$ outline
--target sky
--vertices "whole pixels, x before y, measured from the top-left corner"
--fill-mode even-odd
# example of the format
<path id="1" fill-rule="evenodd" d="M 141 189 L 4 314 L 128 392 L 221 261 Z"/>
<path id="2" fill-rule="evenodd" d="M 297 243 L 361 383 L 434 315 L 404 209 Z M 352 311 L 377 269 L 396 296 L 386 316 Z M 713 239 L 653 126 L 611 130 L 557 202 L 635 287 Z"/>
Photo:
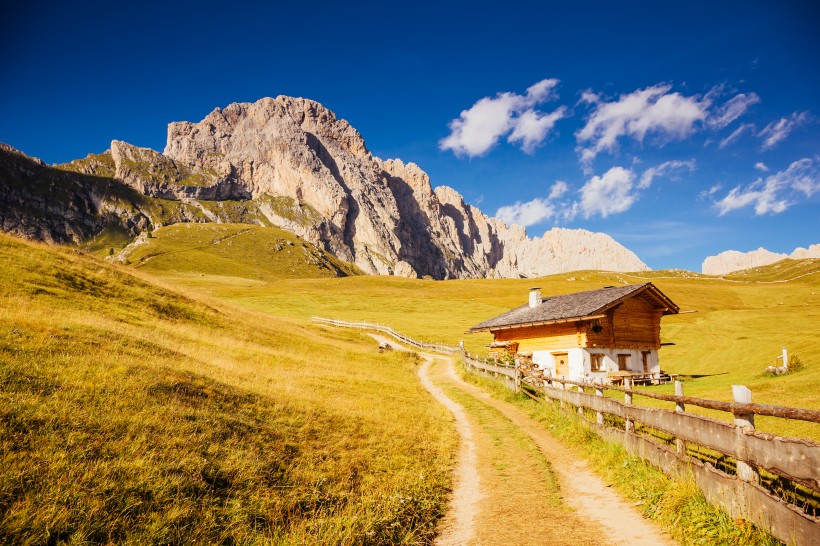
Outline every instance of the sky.
<path id="1" fill-rule="evenodd" d="M 52 3 L 33 0 L 0 6 L 0 140 L 49 163 L 60 163 L 106 150 L 113 138 L 162 151 L 169 121 L 199 121 L 215 108 L 277 95 L 301 96 L 321 102 L 360 131 L 373 155 L 415 162 L 428 173 L 434 186 L 450 185 L 487 214 L 525 226 L 531 237 L 557 226 L 607 232 L 654 269 L 678 268 L 699 271 L 704 258 L 728 249 L 747 251 L 762 247 L 784 254 L 820 241 L 820 7 L 814 2 L 628 2 L 426 2 L 229 2 Z"/>

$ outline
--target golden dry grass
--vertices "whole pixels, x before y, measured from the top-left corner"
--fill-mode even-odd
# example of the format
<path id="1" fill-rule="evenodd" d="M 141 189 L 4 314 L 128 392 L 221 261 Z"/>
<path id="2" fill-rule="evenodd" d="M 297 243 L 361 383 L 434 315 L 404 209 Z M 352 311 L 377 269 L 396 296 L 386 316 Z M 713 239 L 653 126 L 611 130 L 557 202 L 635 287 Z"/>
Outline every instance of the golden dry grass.
<path id="1" fill-rule="evenodd" d="M 447 413 L 430 401 L 415 379 L 416 359 L 399 353 L 380 354 L 359 333 L 322 330 L 293 321 L 243 310 L 221 302 L 182 295 L 135 273 L 68 250 L 27 243 L 0 235 L 0 542 L 19 544 L 138 543 L 279 543 L 428 543 L 446 500 L 455 442 Z"/>

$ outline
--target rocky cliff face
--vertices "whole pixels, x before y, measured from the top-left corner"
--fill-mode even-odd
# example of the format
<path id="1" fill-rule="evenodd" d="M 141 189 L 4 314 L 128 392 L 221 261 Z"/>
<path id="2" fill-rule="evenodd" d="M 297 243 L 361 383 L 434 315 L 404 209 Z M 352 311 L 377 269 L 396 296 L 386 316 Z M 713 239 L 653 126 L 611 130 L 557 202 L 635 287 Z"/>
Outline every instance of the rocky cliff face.
<path id="1" fill-rule="evenodd" d="M 732 250 L 725 251 L 715 256 L 706 257 L 702 265 L 702 273 L 712 275 L 721 275 L 750 268 L 768 265 L 788 258 L 797 259 L 820 258 L 820 244 L 813 244 L 808 249 L 799 247 L 790 254 L 775 253 L 762 248 L 744 253 Z"/>
<path id="2" fill-rule="evenodd" d="M 110 151 L 60 166 L 68 185 L 91 203 L 77 214 L 98 218 L 83 231 L 52 240 L 78 240 L 99 229 L 102 217 L 132 214 L 131 230 L 150 223 L 155 226 L 182 221 L 238 221 L 280 225 L 369 273 L 455 278 L 535 276 L 581 269 L 632 271 L 649 269 L 635 255 L 606 235 L 582 230 L 555 229 L 531 240 L 520 226 L 508 226 L 471 206 L 451 187 L 433 188 L 427 174 L 415 164 L 376 158 L 369 152 L 359 132 L 315 101 L 280 96 L 214 110 L 200 123 L 180 122 L 169 124 L 167 144 L 163 154 L 114 140 Z M 120 188 L 117 199 L 105 197 L 88 185 L 95 180 L 109 188 Z M 29 235 L 49 239 L 45 233 L 59 228 L 49 224 L 43 233 Z M 112 210 L 113 201 L 124 210 Z"/>
<path id="3" fill-rule="evenodd" d="M 540 238 L 528 239 L 522 227 L 507 225 L 464 203 L 463 198 L 451 188 L 441 187 L 433 190 L 429 176 L 416 165 L 398 160 L 381 160 L 371 155 L 359 133 L 317 102 L 280 96 L 214 110 L 201 123 L 170 123 L 165 154 L 176 161 L 229 177 L 256 197 L 267 194 L 287 196 L 314 209 L 322 219 L 317 225 L 293 226 L 297 233 L 371 273 L 388 273 L 415 276 L 430 275 L 435 278 L 532 276 L 588 268 L 634 271 L 648 268 L 633 254 L 604 234 L 594 234 L 581 230 L 552 230 Z"/>

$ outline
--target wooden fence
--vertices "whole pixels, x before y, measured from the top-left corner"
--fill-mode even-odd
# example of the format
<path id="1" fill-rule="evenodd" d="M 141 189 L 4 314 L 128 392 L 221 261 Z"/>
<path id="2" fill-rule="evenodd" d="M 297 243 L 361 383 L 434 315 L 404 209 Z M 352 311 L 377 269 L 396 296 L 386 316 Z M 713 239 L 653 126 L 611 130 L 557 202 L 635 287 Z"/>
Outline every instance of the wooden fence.
<path id="1" fill-rule="evenodd" d="M 318 323 L 323 324 L 346 328 L 360 329 L 380 332 L 386 334 L 407 345 L 421 349 L 433 351 L 446 354 L 451 354 L 462 350 L 460 346 L 452 346 L 441 343 L 427 342 L 417 341 L 404 334 L 398 332 L 389 326 L 361 321 L 346 321 L 313 316 L 311 320 Z"/>
<path id="2" fill-rule="evenodd" d="M 748 520 L 787 544 L 820 546 L 820 520 L 817 516 L 820 503 L 820 443 L 801 438 L 790 438 L 754 430 L 754 415 L 762 415 L 820 423 L 820 411 L 751 403 L 751 392 L 744 386 L 733 386 L 734 402 L 724 402 L 683 396 L 683 383 L 676 382 L 676 396 L 634 389 L 628 381 L 624 388 L 601 384 L 584 383 L 553 377 L 528 377 L 513 368 L 513 381 L 509 380 L 509 368 L 464 357 L 465 367 L 484 376 L 503 377 L 504 383 L 541 402 L 552 403 L 556 401 L 564 408 L 570 406 L 604 438 L 620 443 L 630 452 L 648 461 L 668 474 L 691 475 L 709 501 L 720 506 L 733 517 Z M 686 412 L 687 405 L 733 413 L 734 423 Z M 632 403 L 636 395 L 675 403 L 674 410 L 644 407 Z M 623 393 L 623 402 L 604 395 L 607 390 Z"/>
<path id="3" fill-rule="evenodd" d="M 676 395 L 669 395 L 634 389 L 628 379 L 623 388 L 610 385 L 577 382 L 561 378 L 525 376 L 518 367 L 470 355 L 460 346 L 417 341 L 384 325 L 311 317 L 314 322 L 342 327 L 378 331 L 412 347 L 448 354 L 460 352 L 465 366 L 470 371 L 494 379 L 543 403 L 559 403 L 561 407 L 572 406 L 578 414 L 604 438 L 622 444 L 627 451 L 648 461 L 668 474 L 691 475 L 709 501 L 720 506 L 733 517 L 747 520 L 762 528 L 781 541 L 799 546 L 820 546 L 820 519 L 817 514 L 820 503 L 820 443 L 806 439 L 784 437 L 754 430 L 754 415 L 760 415 L 820 423 L 820 411 L 752 403 L 750 390 L 742 386 L 733 387 L 734 403 L 683 396 L 683 384 L 676 381 Z M 687 412 L 686 405 L 733 413 L 734 423 L 723 421 Z M 674 410 L 644 407 L 633 404 L 634 395 L 675 403 Z M 607 390 L 623 393 L 623 402 L 604 395 Z M 717 455 L 701 450 L 701 446 Z"/>

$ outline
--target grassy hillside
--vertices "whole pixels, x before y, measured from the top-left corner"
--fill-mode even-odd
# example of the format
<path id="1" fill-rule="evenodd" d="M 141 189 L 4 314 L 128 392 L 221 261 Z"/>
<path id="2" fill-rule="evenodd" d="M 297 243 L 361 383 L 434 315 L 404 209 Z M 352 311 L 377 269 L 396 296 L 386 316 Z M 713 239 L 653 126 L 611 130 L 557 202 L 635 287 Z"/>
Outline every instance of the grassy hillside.
<path id="1" fill-rule="evenodd" d="M 681 271 L 660 271 L 630 274 L 583 271 L 534 279 L 431 281 L 383 277 L 357 277 L 341 279 L 286 279 L 266 284 L 222 276 L 174 277 L 177 281 L 256 310 L 307 321 L 311 315 L 386 323 L 417 338 L 455 343 L 463 339 L 470 352 L 485 353 L 490 334 L 466 335 L 468 327 L 526 302 L 528 287 L 538 285 L 544 294 L 561 294 L 627 283 L 652 281 L 685 310 L 698 311 L 662 319 L 662 340 L 676 344 L 661 349 L 662 367 L 671 372 L 690 375 L 721 374 L 687 381 L 684 390 L 689 395 L 730 401 L 732 383 L 750 386 L 755 401 L 820 409 L 820 295 L 820 263 L 798 263 L 798 279 L 787 282 L 767 282 L 772 270 L 764 270 L 759 278 L 747 273 L 744 281 L 722 279 Z M 788 376 L 772 378 L 761 375 L 766 366 L 773 365 L 783 346 L 801 358 L 807 368 Z M 811 424 L 788 423 L 766 418 L 758 420 L 758 426 L 771 431 L 820 438 L 820 427 Z M 662 392 L 672 387 L 655 387 Z"/>
<path id="2" fill-rule="evenodd" d="M 430 401 L 415 377 L 416 360 L 408 354 L 375 352 L 375 343 L 354 332 L 320 330 L 289 319 L 243 310 L 214 300 L 186 296 L 163 287 L 142 272 L 116 267 L 72 251 L 30 244 L 0 234 L 0 542 L 20 544 L 101 543 L 422 543 L 428 541 L 445 500 L 455 442 L 446 411 Z"/>
<path id="3" fill-rule="evenodd" d="M 785 259 L 770 265 L 757 267 L 735 272 L 725 275 L 724 278 L 746 281 L 760 282 L 785 281 L 808 276 L 815 276 L 820 275 L 820 259 L 807 259 L 801 260 Z"/>
<path id="4" fill-rule="evenodd" d="M 123 257 L 137 267 L 154 272 L 182 272 L 230 276 L 269 282 L 284 278 L 331 277 L 361 274 L 358 268 L 316 248 L 290 232 L 281 229 L 243 224 L 192 224 L 188 223 L 164 227 L 155 231 L 152 238 L 145 238 L 125 251 Z"/>

